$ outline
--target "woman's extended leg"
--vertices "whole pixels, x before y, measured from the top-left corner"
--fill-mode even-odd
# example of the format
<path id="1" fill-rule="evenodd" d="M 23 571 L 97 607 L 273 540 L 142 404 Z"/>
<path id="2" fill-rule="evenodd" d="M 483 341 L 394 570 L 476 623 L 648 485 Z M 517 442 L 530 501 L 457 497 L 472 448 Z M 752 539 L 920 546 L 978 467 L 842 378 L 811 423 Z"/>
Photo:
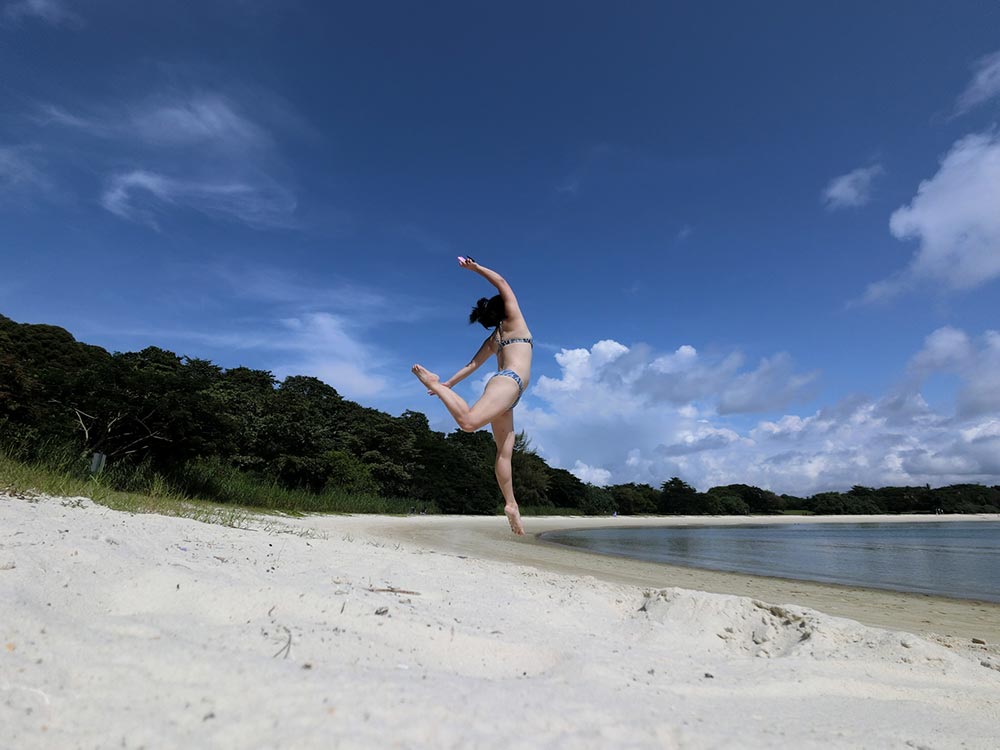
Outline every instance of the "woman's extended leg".
<path id="1" fill-rule="evenodd" d="M 513 421 L 513 412 L 509 409 L 492 421 L 491 425 L 496 445 L 496 451 L 495 474 L 505 502 L 505 513 L 509 521 L 512 531 L 516 534 L 523 535 L 524 531 L 517 503 L 515 499 L 512 481 L 512 458 L 515 441 L 515 437 Z"/>
<path id="2" fill-rule="evenodd" d="M 468 432 L 473 432 L 492 422 L 497 416 L 510 409 L 519 392 L 517 385 L 512 379 L 505 377 L 494 378 L 490 380 L 484 393 L 477 402 L 470 407 L 465 400 L 450 388 L 441 385 L 439 376 L 416 363 L 411 370 L 427 388 L 440 398 L 461 429 Z"/>

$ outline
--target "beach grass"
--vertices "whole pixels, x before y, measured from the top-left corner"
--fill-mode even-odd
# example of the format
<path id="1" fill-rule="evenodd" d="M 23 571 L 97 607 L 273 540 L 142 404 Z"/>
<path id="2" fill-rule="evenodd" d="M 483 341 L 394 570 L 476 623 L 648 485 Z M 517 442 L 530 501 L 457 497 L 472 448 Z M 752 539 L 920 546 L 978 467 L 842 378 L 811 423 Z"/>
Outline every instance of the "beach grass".
<path id="1" fill-rule="evenodd" d="M 389 498 L 348 492 L 338 488 L 329 488 L 320 493 L 283 487 L 274 482 L 263 481 L 233 468 L 213 463 L 191 463 L 170 477 L 152 469 L 147 463 L 135 465 L 114 465 L 98 475 L 91 474 L 80 455 L 68 447 L 53 445 L 28 458 L 10 449 L 0 449 L 0 491 L 30 497 L 37 493 L 69 498 L 82 497 L 109 508 L 134 513 L 153 513 L 182 517 L 240 528 L 265 521 L 267 516 L 290 515 L 296 516 L 308 513 L 371 513 L 404 515 L 413 512 L 434 512 L 435 508 L 404 498 Z"/>

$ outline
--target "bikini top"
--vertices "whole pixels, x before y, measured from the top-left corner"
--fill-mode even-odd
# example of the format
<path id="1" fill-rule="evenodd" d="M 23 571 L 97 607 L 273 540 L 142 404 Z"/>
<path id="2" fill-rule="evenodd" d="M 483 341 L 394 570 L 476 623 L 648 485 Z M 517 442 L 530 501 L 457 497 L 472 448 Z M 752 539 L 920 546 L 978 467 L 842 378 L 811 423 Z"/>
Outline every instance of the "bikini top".
<path id="1" fill-rule="evenodd" d="M 508 345 L 516 343 L 527 343 L 533 347 L 533 340 L 531 337 L 523 338 L 514 338 L 502 339 L 502 322 L 497 326 L 496 335 L 498 342 L 499 349 L 503 349 Z"/>

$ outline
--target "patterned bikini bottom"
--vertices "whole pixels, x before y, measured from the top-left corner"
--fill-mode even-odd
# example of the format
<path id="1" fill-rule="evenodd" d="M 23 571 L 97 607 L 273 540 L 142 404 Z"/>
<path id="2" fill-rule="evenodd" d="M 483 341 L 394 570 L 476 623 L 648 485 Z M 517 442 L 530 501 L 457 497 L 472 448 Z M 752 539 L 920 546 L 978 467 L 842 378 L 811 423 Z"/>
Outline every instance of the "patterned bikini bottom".
<path id="1" fill-rule="evenodd" d="M 511 411 L 517 406 L 523 394 L 524 388 L 522 380 L 518 374 L 514 371 L 509 369 L 504 369 L 498 371 L 491 376 L 490 380 L 498 376 L 504 376 L 509 377 L 514 380 L 518 388 L 518 395 L 510 408 Z"/>

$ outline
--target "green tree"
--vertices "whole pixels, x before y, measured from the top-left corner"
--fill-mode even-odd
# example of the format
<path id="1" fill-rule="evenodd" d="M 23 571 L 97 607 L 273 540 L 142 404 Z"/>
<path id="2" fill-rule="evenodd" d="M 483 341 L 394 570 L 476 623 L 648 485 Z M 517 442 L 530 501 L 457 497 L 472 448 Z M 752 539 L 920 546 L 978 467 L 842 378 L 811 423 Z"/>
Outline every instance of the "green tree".
<path id="1" fill-rule="evenodd" d="M 604 487 L 597 486 L 592 484 L 585 485 L 586 494 L 581 509 L 585 515 L 609 515 L 615 512 L 617 508 L 614 497 L 610 491 Z"/>
<path id="2" fill-rule="evenodd" d="M 624 515 L 638 515 L 653 514 L 657 512 L 660 493 L 654 488 L 645 484 L 628 483 L 628 484 L 613 485 L 607 488 L 614 499 L 618 512 Z"/>
<path id="3" fill-rule="evenodd" d="M 725 487 L 712 487 L 706 494 L 707 501 L 705 507 L 707 513 L 715 515 L 746 515 L 750 512 L 749 507 L 740 494 Z"/>
<path id="4" fill-rule="evenodd" d="M 779 513 L 785 508 L 781 498 L 773 492 L 745 484 L 732 484 L 712 488 L 707 492 L 720 497 L 725 496 L 736 497 L 743 501 L 751 514 L 774 514 Z"/>
<path id="5" fill-rule="evenodd" d="M 586 501 L 586 485 L 575 476 L 565 469 L 548 467 L 548 478 L 547 497 L 554 507 L 572 509 L 581 509 Z"/>
<path id="6" fill-rule="evenodd" d="M 658 509 L 661 514 L 697 514 L 701 512 L 698 492 L 691 486 L 677 477 L 673 477 L 661 486 Z"/>
<path id="7" fill-rule="evenodd" d="M 533 448 L 524 431 L 516 434 L 512 463 L 513 488 L 517 502 L 521 505 L 533 507 L 553 507 L 552 503 L 548 497 L 548 489 L 550 482 L 550 477 L 547 465 Z"/>

